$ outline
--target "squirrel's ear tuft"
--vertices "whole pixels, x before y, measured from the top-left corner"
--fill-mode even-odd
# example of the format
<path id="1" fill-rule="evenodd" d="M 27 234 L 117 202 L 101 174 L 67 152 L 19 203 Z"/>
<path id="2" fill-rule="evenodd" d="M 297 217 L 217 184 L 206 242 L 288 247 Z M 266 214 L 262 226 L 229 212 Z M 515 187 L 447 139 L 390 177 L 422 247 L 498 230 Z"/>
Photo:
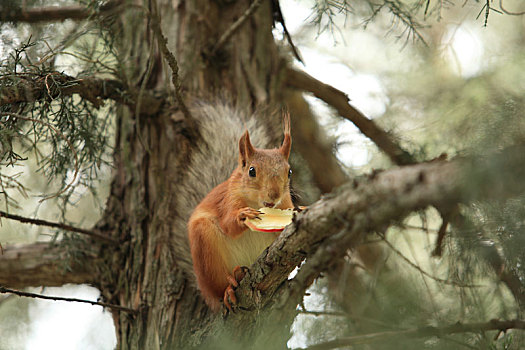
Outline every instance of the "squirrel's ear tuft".
<path id="1" fill-rule="evenodd" d="M 255 150 L 250 140 L 248 131 L 245 131 L 245 132 L 241 137 L 239 141 L 239 152 L 240 156 L 239 159 L 243 166 L 247 163 L 248 159 L 252 157 L 255 152 Z"/>
<path id="2" fill-rule="evenodd" d="M 284 140 L 279 150 L 285 157 L 288 160 L 289 156 L 291 148 L 291 131 L 290 120 L 290 116 L 288 112 L 285 112 L 283 118 Z"/>

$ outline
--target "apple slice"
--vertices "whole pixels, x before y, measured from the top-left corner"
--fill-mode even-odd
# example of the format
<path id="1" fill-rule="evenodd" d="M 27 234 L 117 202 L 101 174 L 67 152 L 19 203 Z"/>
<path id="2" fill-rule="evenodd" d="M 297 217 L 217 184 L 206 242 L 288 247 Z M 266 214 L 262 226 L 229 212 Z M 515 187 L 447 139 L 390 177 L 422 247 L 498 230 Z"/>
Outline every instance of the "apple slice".
<path id="1" fill-rule="evenodd" d="M 256 231 L 272 233 L 273 232 L 280 232 L 288 225 L 292 222 L 293 214 L 293 208 L 282 210 L 280 209 L 266 208 L 257 209 L 264 214 L 260 215 L 260 219 L 247 219 L 245 222 L 246 224 L 251 230 Z"/>

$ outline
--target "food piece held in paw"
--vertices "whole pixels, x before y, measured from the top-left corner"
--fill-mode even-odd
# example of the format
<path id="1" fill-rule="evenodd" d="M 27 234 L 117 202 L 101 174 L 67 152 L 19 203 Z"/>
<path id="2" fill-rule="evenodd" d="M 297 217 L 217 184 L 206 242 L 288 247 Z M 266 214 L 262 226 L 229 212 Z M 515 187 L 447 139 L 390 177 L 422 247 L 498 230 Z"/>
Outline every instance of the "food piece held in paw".
<path id="1" fill-rule="evenodd" d="M 260 208 L 259 211 L 263 213 L 257 218 L 251 219 L 246 219 L 245 223 L 250 229 L 254 231 L 267 232 L 280 232 L 288 225 L 292 222 L 293 214 L 294 212 L 292 208 L 283 210 L 279 209 L 267 208 Z"/>

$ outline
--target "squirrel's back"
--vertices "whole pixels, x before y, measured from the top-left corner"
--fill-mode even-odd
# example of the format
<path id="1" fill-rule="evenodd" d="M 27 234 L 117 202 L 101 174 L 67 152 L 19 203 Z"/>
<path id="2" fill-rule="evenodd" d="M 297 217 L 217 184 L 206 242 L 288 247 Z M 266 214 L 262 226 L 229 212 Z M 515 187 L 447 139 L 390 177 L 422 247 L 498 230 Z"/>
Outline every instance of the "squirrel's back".
<path id="1" fill-rule="evenodd" d="M 238 141 L 245 130 L 249 130 L 252 141 L 261 147 L 269 147 L 270 140 L 264 127 L 258 123 L 256 115 L 245 113 L 226 104 L 214 104 L 198 103 L 191 111 L 192 115 L 198 122 L 202 140 L 193 150 L 188 163 L 184 172 L 184 178 L 177 194 L 175 217 L 173 221 L 171 244 L 175 260 L 188 277 L 188 280 L 194 283 L 193 268 L 187 234 L 187 222 L 193 210 L 211 190 L 229 178 L 237 163 L 239 151 Z"/>

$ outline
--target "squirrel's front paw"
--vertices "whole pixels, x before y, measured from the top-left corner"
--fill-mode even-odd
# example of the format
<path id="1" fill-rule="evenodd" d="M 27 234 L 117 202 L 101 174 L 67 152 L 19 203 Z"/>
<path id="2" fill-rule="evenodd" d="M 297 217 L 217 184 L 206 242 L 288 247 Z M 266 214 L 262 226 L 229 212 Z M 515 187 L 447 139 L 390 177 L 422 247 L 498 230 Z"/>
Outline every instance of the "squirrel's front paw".
<path id="1" fill-rule="evenodd" d="M 246 219 L 256 219 L 254 218 L 260 219 L 260 215 L 264 214 L 258 210 L 248 207 L 246 207 L 239 210 L 237 217 L 238 222 L 242 225 Z"/>

